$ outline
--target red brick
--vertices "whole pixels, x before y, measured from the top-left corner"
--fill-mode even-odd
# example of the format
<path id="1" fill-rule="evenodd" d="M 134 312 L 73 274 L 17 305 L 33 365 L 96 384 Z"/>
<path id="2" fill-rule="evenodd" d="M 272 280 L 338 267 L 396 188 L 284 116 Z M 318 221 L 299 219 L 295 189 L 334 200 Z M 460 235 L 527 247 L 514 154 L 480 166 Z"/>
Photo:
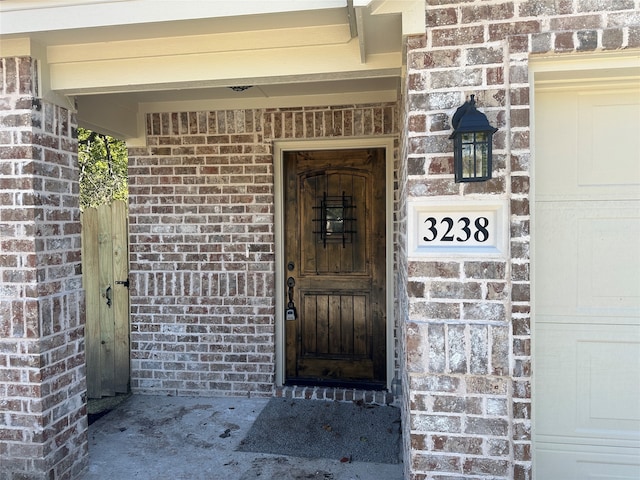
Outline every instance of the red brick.
<path id="1" fill-rule="evenodd" d="M 624 35 L 622 29 L 607 29 L 602 32 L 602 45 L 603 49 L 607 50 L 618 49 L 622 47 Z"/>
<path id="2" fill-rule="evenodd" d="M 458 24 L 457 9 L 453 8 L 443 8 L 439 9 L 433 9 L 427 10 L 426 20 L 426 24 L 427 28 L 429 28 L 447 25 L 453 25 Z"/>
<path id="3" fill-rule="evenodd" d="M 522 17 L 536 17 L 543 16 L 566 15 L 573 13 L 573 4 L 572 0 L 528 0 L 519 6 L 519 12 Z"/>
<path id="4" fill-rule="evenodd" d="M 432 438 L 433 446 L 433 450 L 451 453 L 456 453 L 472 455 L 482 455 L 482 445 L 483 441 L 482 438 L 474 437 L 459 437 L 434 435 Z"/>
<path id="5" fill-rule="evenodd" d="M 481 26 L 474 26 L 470 27 L 446 28 L 434 28 L 431 32 L 433 46 L 437 47 L 456 46 L 472 44 L 476 44 L 484 42 L 484 28 Z"/>
<path id="6" fill-rule="evenodd" d="M 462 12 L 462 23 L 464 24 L 484 21 L 487 20 L 494 21 L 510 19 L 514 17 L 514 6 L 513 2 L 506 2 L 494 5 L 479 5 L 469 6 L 463 5 L 461 10 Z"/>
<path id="7" fill-rule="evenodd" d="M 430 159 L 428 169 L 428 174 L 433 175 L 446 174 L 453 175 L 454 171 L 453 162 L 453 156 L 447 157 L 434 157 Z"/>
<path id="8" fill-rule="evenodd" d="M 539 21 L 518 21 L 520 22 L 502 23 L 496 23 L 489 26 L 489 40 L 494 41 L 503 40 L 510 36 L 515 35 L 531 34 L 541 32 L 541 26 Z"/>
<path id="9" fill-rule="evenodd" d="M 593 29 L 598 29 L 603 27 L 603 17 L 599 15 L 582 15 L 580 16 L 567 16 L 552 18 L 550 21 L 550 30 L 559 32 L 564 31 L 571 31 Z"/>
<path id="10" fill-rule="evenodd" d="M 466 475 L 489 475 L 497 477 L 508 475 L 509 462 L 505 460 L 498 460 L 483 458 L 470 458 L 465 461 L 463 465 L 463 470 Z"/>
<path id="11" fill-rule="evenodd" d="M 424 454 L 414 454 L 414 456 L 411 467 L 413 471 L 426 471 L 449 472 L 456 473 L 460 471 L 460 461 L 457 457 L 446 455 Z"/>

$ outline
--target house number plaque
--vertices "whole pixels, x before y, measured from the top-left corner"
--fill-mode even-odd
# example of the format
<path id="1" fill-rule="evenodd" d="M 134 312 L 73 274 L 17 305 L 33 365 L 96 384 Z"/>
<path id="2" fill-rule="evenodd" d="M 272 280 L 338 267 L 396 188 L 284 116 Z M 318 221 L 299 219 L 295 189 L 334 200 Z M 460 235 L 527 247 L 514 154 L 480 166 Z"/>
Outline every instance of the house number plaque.
<path id="1" fill-rule="evenodd" d="M 482 202 L 467 199 L 459 201 L 427 201 L 409 203 L 409 239 L 410 255 L 419 257 L 426 256 L 499 256 L 503 254 L 506 234 L 504 213 L 505 209 L 502 201 Z"/>
<path id="2" fill-rule="evenodd" d="M 427 212 L 423 212 L 420 216 L 419 220 L 421 221 L 423 234 L 422 241 L 433 246 L 450 246 L 455 244 L 476 245 L 490 244 L 492 238 L 496 235 L 495 228 L 495 216 L 490 211 L 480 215 L 468 214 L 437 214 L 431 215 Z"/>

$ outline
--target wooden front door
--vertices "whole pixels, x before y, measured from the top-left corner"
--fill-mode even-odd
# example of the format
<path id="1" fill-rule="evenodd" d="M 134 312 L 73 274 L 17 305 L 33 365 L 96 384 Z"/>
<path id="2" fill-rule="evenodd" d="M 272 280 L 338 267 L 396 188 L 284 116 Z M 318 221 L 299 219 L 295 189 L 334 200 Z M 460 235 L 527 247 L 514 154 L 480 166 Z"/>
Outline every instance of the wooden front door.
<path id="1" fill-rule="evenodd" d="M 386 387 L 385 196 L 385 149 L 350 149 L 286 152 L 284 156 L 285 194 L 285 250 L 286 296 L 285 300 L 286 374 L 286 384 L 351 385 L 369 388 L 382 388 Z"/>

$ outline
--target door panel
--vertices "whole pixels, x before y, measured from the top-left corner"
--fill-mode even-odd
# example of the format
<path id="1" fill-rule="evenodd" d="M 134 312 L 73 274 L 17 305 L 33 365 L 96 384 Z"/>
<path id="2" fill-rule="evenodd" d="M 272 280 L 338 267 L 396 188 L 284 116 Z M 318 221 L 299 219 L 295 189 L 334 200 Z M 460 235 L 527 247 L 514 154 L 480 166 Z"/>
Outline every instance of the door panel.
<path id="1" fill-rule="evenodd" d="M 352 150 L 289 152 L 284 155 L 285 193 L 285 256 L 288 266 L 288 281 L 296 283 L 292 289 L 288 287 L 286 303 L 291 302 L 297 313 L 296 320 L 285 320 L 286 354 L 286 383 L 348 384 L 366 384 L 370 387 L 384 387 L 386 378 L 385 235 L 385 161 L 383 149 L 354 149 Z"/>
<path id="2" fill-rule="evenodd" d="M 368 325 L 366 313 L 369 300 L 368 296 L 346 290 L 340 295 L 317 294 L 313 292 L 301 292 L 304 307 L 301 319 L 301 333 L 303 341 L 303 354 L 341 356 L 349 357 L 356 356 L 365 358 L 370 355 L 370 344 L 367 340 L 368 333 L 372 328 Z"/>
<path id="3" fill-rule="evenodd" d="M 620 88 L 615 92 L 595 86 L 576 88 L 572 90 L 536 92 L 536 138 L 535 179 L 536 183 L 534 273 L 535 322 L 534 327 L 534 457 L 536 478 L 545 480 L 588 479 L 640 479 L 640 234 L 640 152 L 637 133 L 640 129 L 640 90 L 636 84 L 634 88 Z"/>

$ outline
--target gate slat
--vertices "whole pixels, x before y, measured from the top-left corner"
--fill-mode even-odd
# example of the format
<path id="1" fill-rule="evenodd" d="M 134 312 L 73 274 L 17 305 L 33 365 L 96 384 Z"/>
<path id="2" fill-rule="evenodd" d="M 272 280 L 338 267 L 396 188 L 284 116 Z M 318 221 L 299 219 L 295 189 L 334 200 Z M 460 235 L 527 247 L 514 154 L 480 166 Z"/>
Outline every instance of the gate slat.
<path id="1" fill-rule="evenodd" d="M 129 384 L 129 291 L 127 287 L 121 284 L 114 284 L 113 288 L 114 294 L 114 315 L 115 319 L 114 340 L 114 349 L 115 361 L 114 372 L 115 381 L 114 388 L 117 393 L 128 393 Z M 113 273 L 115 281 L 125 281 L 128 277 L 128 239 L 127 210 L 124 202 L 118 201 L 112 204 L 112 212 L 113 228 L 112 232 L 113 244 Z"/>
<path id="2" fill-rule="evenodd" d="M 107 303 L 107 290 L 111 287 L 111 298 L 113 299 L 114 286 L 112 253 L 113 249 L 112 232 L 111 209 L 110 205 L 103 205 L 98 208 L 98 218 L 99 232 L 98 236 L 99 252 L 99 272 L 101 297 L 99 306 L 101 343 L 100 347 L 101 369 L 100 373 L 101 381 L 101 395 L 106 396 L 115 395 L 115 380 L 114 363 L 115 359 L 114 344 L 114 313 L 113 302 L 110 307 Z"/>
<path id="3" fill-rule="evenodd" d="M 100 357 L 100 315 L 99 310 L 100 294 L 98 254 L 98 218 L 96 209 L 87 209 L 82 214 L 81 220 L 82 224 L 82 260 L 83 286 L 85 290 L 86 311 L 85 340 L 87 372 L 87 394 L 89 398 L 101 398 L 101 378 L 99 374 L 101 370 Z"/>

